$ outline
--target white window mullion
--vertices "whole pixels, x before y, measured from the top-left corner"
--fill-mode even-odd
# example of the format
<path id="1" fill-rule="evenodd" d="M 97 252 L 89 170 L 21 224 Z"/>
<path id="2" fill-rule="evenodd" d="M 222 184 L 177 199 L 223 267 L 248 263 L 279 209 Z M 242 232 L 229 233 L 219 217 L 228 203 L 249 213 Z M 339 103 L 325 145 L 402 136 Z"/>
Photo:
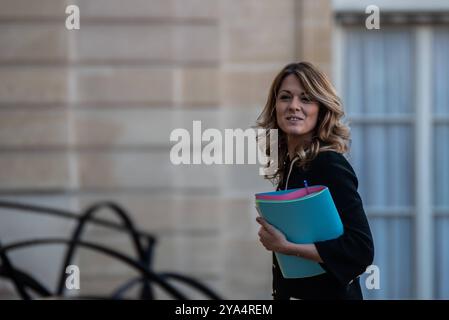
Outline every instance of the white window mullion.
<path id="1" fill-rule="evenodd" d="M 432 174 L 431 170 L 432 158 L 432 100 L 431 69 L 432 28 L 427 26 L 417 27 L 416 36 L 416 84 L 416 94 L 415 153 L 416 190 L 415 188 L 416 209 L 415 232 L 416 230 L 415 246 L 416 258 L 415 262 L 416 272 L 416 297 L 419 299 L 433 299 L 433 230 L 432 207 L 432 185 L 431 180 Z"/>

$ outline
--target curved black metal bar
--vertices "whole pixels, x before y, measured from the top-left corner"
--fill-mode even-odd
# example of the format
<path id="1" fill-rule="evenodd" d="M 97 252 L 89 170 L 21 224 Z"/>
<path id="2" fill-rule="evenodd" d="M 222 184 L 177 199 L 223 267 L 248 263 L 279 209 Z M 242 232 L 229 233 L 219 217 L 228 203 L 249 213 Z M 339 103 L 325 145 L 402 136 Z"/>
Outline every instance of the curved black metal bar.
<path id="1" fill-rule="evenodd" d="M 0 207 L 40 214 L 46 214 L 62 218 L 81 220 L 82 215 L 65 210 L 51 208 L 42 206 L 23 204 L 0 200 Z M 137 234 L 138 237 L 146 239 L 147 245 L 145 249 L 145 254 L 140 256 L 143 262 L 150 266 L 152 257 L 153 248 L 156 242 L 156 238 L 151 234 L 138 230 L 133 226 L 133 233 Z M 130 229 L 126 226 L 102 219 L 91 217 L 87 218 L 89 222 L 120 231 L 129 233 Z M 141 298 L 150 299 L 154 296 L 152 290 L 146 283 L 142 289 Z M 64 270 L 61 274 L 59 284 L 64 282 L 65 275 Z M 139 247 L 135 246 L 135 250 L 139 251 Z M 71 256 L 67 258 L 71 260 Z M 133 243 L 136 243 L 135 238 Z"/>
<path id="2" fill-rule="evenodd" d="M 32 205 L 26 204 L 22 204 L 8 201 L 0 200 L 0 207 L 36 214 L 42 214 L 55 216 L 60 218 L 64 218 L 78 220 L 80 219 L 80 215 L 76 213 L 70 211 L 59 209 L 51 208 L 43 206 Z M 128 230 L 123 225 L 103 219 L 99 218 L 93 218 L 89 220 L 93 223 L 122 232 L 127 232 Z M 138 230 L 136 228 L 136 232 L 140 237 L 144 237 L 148 239 L 155 239 L 153 235 L 144 231 Z"/>
<path id="3" fill-rule="evenodd" d="M 145 246 L 145 256 L 142 262 L 150 269 L 152 268 L 153 253 L 155 244 L 155 240 L 153 239 L 147 239 Z M 154 300 L 154 292 L 152 287 L 149 282 L 144 282 L 140 292 L 140 299 L 143 299 Z"/>
<path id="4" fill-rule="evenodd" d="M 111 298 L 115 300 L 122 299 L 123 299 L 123 295 L 135 285 L 145 280 L 146 279 L 144 279 L 140 277 L 136 277 L 129 280 L 125 282 L 125 283 L 121 285 L 116 289 L 115 289 L 111 295 Z"/>
<path id="5" fill-rule="evenodd" d="M 175 273 L 159 273 L 159 277 L 160 276 L 165 279 L 171 279 L 186 283 L 195 288 L 199 291 L 206 295 L 208 297 L 214 300 L 222 300 L 222 298 L 213 291 L 198 281 L 190 277 Z"/>
<path id="6" fill-rule="evenodd" d="M 175 273 L 159 273 L 158 275 L 165 279 L 172 279 L 180 281 L 185 283 L 193 287 L 202 293 L 207 297 L 214 300 L 220 300 L 224 299 L 213 291 L 196 280 L 190 277 L 185 276 Z M 112 295 L 111 294 L 112 299 L 123 299 L 123 295 L 129 290 L 137 284 L 138 284 L 147 280 L 141 277 L 135 277 L 122 285 L 115 290 Z"/>
<path id="7" fill-rule="evenodd" d="M 14 272 L 17 280 L 23 285 L 24 289 L 30 288 L 43 297 L 49 297 L 53 294 L 43 285 L 35 279 L 28 274 L 21 270 L 14 267 Z M 11 275 L 10 270 L 8 270 L 2 266 L 0 266 L 0 277 L 11 279 Z M 25 298 L 21 295 L 22 299 Z"/>
<path id="8" fill-rule="evenodd" d="M 3 246 L 0 242 L 0 258 L 2 262 L 2 266 L 5 270 L 6 272 L 9 276 L 17 291 L 23 300 L 30 300 L 31 298 L 27 292 L 26 292 L 24 284 L 20 281 L 19 277 L 6 254 L 7 253 L 2 250 Z"/>
<path id="9" fill-rule="evenodd" d="M 85 223 L 89 222 L 120 231 L 130 233 L 130 235 L 140 259 L 140 263 L 150 269 L 153 253 L 153 249 L 156 239 L 153 235 L 136 229 L 127 215 L 126 211 L 114 203 L 108 202 L 95 204 L 86 210 L 82 215 L 65 210 L 34 205 L 24 204 L 0 200 L 0 207 L 40 214 L 45 214 L 63 218 L 79 220 L 76 230 L 80 231 L 77 238 L 67 242 L 71 245 L 72 249 L 66 252 L 72 251 L 70 255 L 66 254 L 66 263 L 64 264 L 59 284 L 64 285 L 65 273 L 65 265 L 70 264 L 73 255 L 77 244 Z M 102 206 L 109 206 L 123 220 L 125 225 L 107 220 L 93 217 L 93 212 Z M 142 282 L 143 286 L 140 296 L 144 299 L 153 299 L 154 297 L 152 288 L 149 281 L 140 280 L 135 283 Z M 22 278 L 21 271 L 10 266 L 11 273 L 11 280 L 19 278 L 15 283 L 17 291 L 22 291 L 22 298 L 26 298 L 26 291 L 23 291 L 16 285 L 21 283 Z M 34 280 L 36 282 L 31 286 L 37 291 L 49 293 L 47 289 L 27 275 L 31 281 L 25 281 L 26 286 Z M 216 294 L 202 284 L 198 283 L 204 293 L 213 299 L 220 299 Z M 138 240 L 146 240 L 144 251 L 142 243 Z M 90 216 L 86 217 L 88 211 L 93 211 Z M 181 275 L 175 275 L 182 278 L 189 279 Z M 74 237 L 77 232 L 72 233 Z M 60 295 L 64 289 L 63 286 Z M 16 278 L 12 278 L 15 274 Z M 134 282 L 131 286 L 135 285 Z"/>
<path id="10" fill-rule="evenodd" d="M 96 251 L 98 251 L 115 258 L 137 270 L 149 281 L 153 281 L 159 285 L 176 299 L 183 300 L 187 300 L 187 298 L 163 278 L 147 268 L 145 265 L 123 254 L 106 247 L 86 241 L 77 241 L 77 245 Z M 4 246 L 0 249 L 0 253 L 4 253 L 21 248 L 40 245 L 57 244 L 64 244 L 69 245 L 73 244 L 73 241 L 60 238 L 48 238 L 46 239 L 35 239 L 12 243 Z"/>
<path id="11" fill-rule="evenodd" d="M 139 259 L 142 263 L 146 263 L 145 259 L 146 255 L 139 237 L 136 232 L 132 221 L 126 212 L 118 205 L 111 202 L 100 202 L 88 207 L 82 215 L 72 235 L 70 244 L 66 252 L 60 275 L 57 291 L 58 296 L 63 294 L 66 275 L 65 270 L 66 266 L 70 264 L 75 253 L 77 245 L 86 224 L 99 209 L 106 208 L 110 209 L 122 220 L 124 225 L 128 231 Z"/>

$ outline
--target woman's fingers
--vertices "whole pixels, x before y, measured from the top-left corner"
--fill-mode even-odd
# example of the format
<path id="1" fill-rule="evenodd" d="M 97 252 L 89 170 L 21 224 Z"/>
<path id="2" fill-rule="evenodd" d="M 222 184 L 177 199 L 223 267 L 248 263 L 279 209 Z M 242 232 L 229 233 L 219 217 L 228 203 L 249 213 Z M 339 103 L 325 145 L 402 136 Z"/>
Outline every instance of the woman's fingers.
<path id="1" fill-rule="evenodd" d="M 256 221 L 262 226 L 264 227 L 266 226 L 266 222 L 263 218 L 259 217 L 256 217 Z"/>
<path id="2" fill-rule="evenodd" d="M 258 217 L 257 216 L 256 221 L 269 232 L 271 233 L 273 231 L 273 227 L 268 223 L 267 224 L 266 220 L 260 217 Z"/>
<path id="3" fill-rule="evenodd" d="M 259 231 L 258 232 L 259 240 L 264 246 L 265 244 L 265 243 L 269 237 L 270 235 L 264 227 L 260 227 Z"/>
<path id="4" fill-rule="evenodd" d="M 266 235 L 267 231 L 262 225 L 259 229 L 258 234 L 259 237 L 264 237 Z"/>
<path id="5" fill-rule="evenodd" d="M 261 226 L 258 233 L 259 237 L 259 240 L 265 249 L 270 251 L 272 250 L 272 246 L 271 244 L 273 241 L 273 235 L 267 231 L 265 227 Z"/>

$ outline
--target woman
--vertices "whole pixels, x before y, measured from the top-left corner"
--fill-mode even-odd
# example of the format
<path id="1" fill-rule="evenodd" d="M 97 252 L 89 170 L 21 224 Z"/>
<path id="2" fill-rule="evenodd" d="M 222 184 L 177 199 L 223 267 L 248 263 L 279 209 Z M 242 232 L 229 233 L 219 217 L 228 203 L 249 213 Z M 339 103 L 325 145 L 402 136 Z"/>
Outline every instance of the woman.
<path id="1" fill-rule="evenodd" d="M 340 216 L 344 227 L 344 234 L 335 239 L 307 244 L 296 244 L 288 241 L 280 231 L 260 217 L 255 220 L 260 224 L 259 237 L 261 242 L 266 249 L 273 252 L 273 299 L 287 299 L 291 297 L 301 299 L 363 299 L 359 277 L 373 261 L 374 249 L 372 237 L 361 199 L 357 191 L 358 181 L 355 172 L 343 155 L 349 151 L 349 128 L 340 121 L 344 115 L 341 102 L 327 76 L 310 63 L 302 62 L 290 64 L 283 68 L 273 81 L 265 107 L 257 121 L 258 126 L 267 129 L 278 129 L 279 143 L 279 167 L 275 175 L 265 177 L 278 183 L 278 190 L 292 189 L 305 187 L 304 180 L 310 185 L 324 185 L 328 187 Z M 274 252 L 297 256 L 314 261 L 320 264 L 326 272 L 321 275 L 306 278 L 290 279 L 283 278 Z"/>

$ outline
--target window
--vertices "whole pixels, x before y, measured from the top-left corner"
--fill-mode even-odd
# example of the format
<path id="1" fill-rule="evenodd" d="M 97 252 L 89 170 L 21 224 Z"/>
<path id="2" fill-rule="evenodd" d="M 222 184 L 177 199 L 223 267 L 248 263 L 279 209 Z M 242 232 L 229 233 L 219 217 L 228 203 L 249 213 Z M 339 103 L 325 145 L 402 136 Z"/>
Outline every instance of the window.
<path id="1" fill-rule="evenodd" d="M 449 28 L 424 26 L 418 24 L 397 26 L 390 24 L 378 30 L 368 30 L 363 27 L 343 25 L 338 27 L 336 41 L 336 83 L 343 100 L 352 133 L 352 149 L 349 159 L 359 177 L 359 189 L 371 225 L 376 247 L 375 262 L 381 273 L 381 290 L 367 290 L 363 284 L 365 299 L 399 299 L 416 298 L 449 299 L 449 287 L 440 285 L 449 283 L 449 185 L 449 58 Z"/>

